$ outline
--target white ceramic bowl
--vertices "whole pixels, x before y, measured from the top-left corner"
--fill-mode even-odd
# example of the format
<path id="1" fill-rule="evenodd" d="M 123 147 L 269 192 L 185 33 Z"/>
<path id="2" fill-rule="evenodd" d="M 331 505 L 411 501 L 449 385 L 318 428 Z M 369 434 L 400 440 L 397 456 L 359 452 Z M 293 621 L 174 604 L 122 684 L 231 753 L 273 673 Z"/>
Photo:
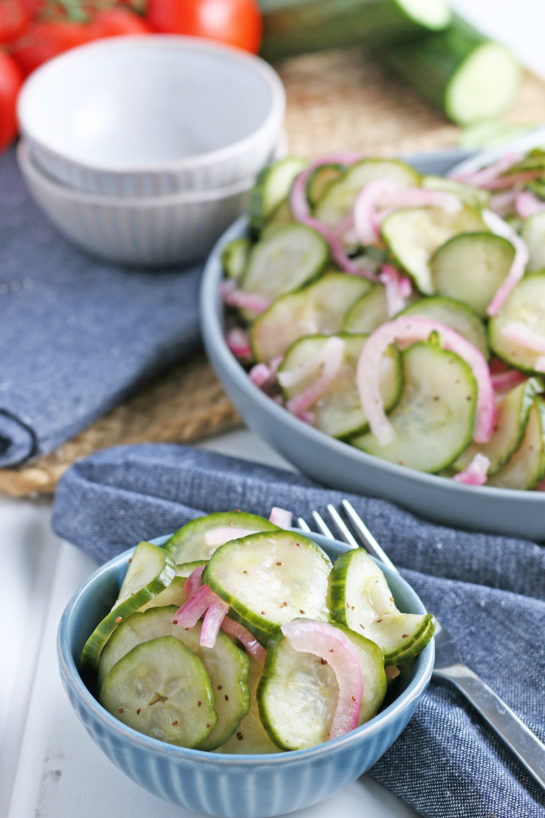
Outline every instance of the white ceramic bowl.
<path id="1" fill-rule="evenodd" d="M 43 65 L 26 82 L 19 97 L 18 112 L 20 127 L 36 165 L 50 176 L 75 189 L 103 195 L 120 196 L 160 195 L 192 190 L 210 190 L 238 182 L 257 173 L 269 161 L 280 134 L 285 106 L 285 93 L 279 77 L 266 62 L 240 50 L 191 37 L 154 35 L 112 38 L 79 47 Z"/>
<path id="2" fill-rule="evenodd" d="M 113 263 L 135 266 L 158 266 L 190 263 L 205 257 L 218 237 L 233 220 L 247 209 L 254 176 L 222 188 L 154 197 L 111 197 L 77 191 L 64 186 L 49 177 L 34 164 L 24 141 L 20 141 L 17 151 L 18 162 L 28 188 L 37 204 L 61 233 L 68 239 L 88 253 Z"/>

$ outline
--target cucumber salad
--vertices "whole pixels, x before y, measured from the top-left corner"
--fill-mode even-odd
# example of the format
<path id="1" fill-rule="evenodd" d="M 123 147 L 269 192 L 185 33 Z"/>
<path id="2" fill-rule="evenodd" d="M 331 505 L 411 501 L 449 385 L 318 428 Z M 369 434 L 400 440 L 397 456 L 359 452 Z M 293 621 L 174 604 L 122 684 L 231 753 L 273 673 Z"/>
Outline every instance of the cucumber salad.
<path id="1" fill-rule="evenodd" d="M 269 519 L 237 511 L 216 513 L 196 519 L 175 532 L 162 548 L 144 540 L 135 548 L 115 604 L 85 642 L 80 661 L 81 672 L 103 706 L 116 718 L 139 732 L 176 745 L 224 753 L 270 753 L 307 748 L 344 734 L 374 717 L 387 697 L 395 696 L 399 667 L 415 658 L 431 639 L 434 628 L 432 615 L 405 613 L 398 610 L 384 574 L 363 548 L 345 552 L 333 562 L 316 542 L 290 529 L 291 513 L 274 508 Z"/>
<path id="2" fill-rule="evenodd" d="M 255 385 L 302 422 L 363 451 L 396 464 L 471 485 L 523 490 L 545 490 L 545 149 L 534 149 L 524 155 L 511 154 L 476 172 L 447 177 L 424 175 L 402 161 L 340 153 L 326 156 L 309 165 L 292 156 L 272 164 L 260 174 L 251 196 L 248 235 L 228 243 L 221 252 L 225 276 L 221 291 L 226 310 L 226 342 Z"/>

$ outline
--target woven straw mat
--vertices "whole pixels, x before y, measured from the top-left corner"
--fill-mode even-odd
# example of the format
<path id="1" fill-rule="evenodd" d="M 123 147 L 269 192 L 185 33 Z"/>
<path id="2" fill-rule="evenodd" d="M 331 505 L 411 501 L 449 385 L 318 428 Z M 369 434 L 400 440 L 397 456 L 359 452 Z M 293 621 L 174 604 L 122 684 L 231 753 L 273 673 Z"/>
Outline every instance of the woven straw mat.
<path id="1" fill-rule="evenodd" d="M 380 155 L 390 155 L 448 147 L 457 144 L 458 129 L 416 96 L 411 90 L 384 74 L 376 64 L 357 49 L 293 57 L 277 67 L 287 90 L 287 109 L 285 123 L 290 153 L 310 158 L 336 150 L 360 151 Z M 13 496 L 21 496 L 52 492 L 60 476 L 76 460 L 106 446 L 144 442 L 189 442 L 241 425 L 241 420 L 229 402 L 204 356 L 200 354 L 175 366 L 131 398 L 50 454 L 13 469 L 0 470 L 0 491 Z M 508 123 L 530 125 L 545 121 L 545 82 L 527 72 L 515 105 L 505 118 Z"/>

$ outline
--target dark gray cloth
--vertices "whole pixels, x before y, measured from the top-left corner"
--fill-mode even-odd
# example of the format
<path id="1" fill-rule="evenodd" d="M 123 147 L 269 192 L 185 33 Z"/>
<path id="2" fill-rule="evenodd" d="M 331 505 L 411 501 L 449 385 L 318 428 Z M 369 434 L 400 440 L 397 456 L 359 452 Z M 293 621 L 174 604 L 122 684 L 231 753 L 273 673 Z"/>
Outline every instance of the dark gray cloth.
<path id="1" fill-rule="evenodd" d="M 545 630 L 545 550 L 532 542 L 478 533 L 467 533 L 424 521 L 386 501 L 352 496 L 351 501 L 427 606 L 456 637 L 464 660 L 506 701 L 541 740 L 545 740 L 545 652 L 542 647 Z M 300 475 L 180 445 L 149 445 L 104 450 L 76 464 L 61 479 L 55 501 L 53 524 L 56 532 L 102 562 L 142 539 L 167 534 L 194 517 L 214 511 L 238 508 L 266 516 L 274 504 L 307 518 L 314 507 L 323 512 L 327 503 L 339 504 L 342 494 L 318 486 Z M 428 818 L 544 818 L 545 800 L 543 792 L 480 717 L 452 687 L 432 682 L 408 727 L 370 774 Z"/>
<path id="2" fill-rule="evenodd" d="M 65 241 L 33 204 L 25 188 L 12 150 L 0 157 L 0 467 L 16 465 L 38 454 L 47 453 L 120 401 L 139 384 L 195 348 L 199 342 L 198 311 L 199 269 L 146 272 L 110 266 L 84 255 Z"/>

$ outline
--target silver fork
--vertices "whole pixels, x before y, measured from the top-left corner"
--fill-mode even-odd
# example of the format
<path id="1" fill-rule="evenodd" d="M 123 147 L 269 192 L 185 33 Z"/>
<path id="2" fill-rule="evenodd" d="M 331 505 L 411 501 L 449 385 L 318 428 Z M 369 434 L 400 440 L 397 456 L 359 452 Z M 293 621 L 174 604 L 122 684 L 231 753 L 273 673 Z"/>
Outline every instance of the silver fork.
<path id="1" fill-rule="evenodd" d="M 435 663 L 433 674 L 437 678 L 451 682 L 479 712 L 541 786 L 545 788 L 545 746 L 496 693 L 489 687 L 468 667 L 463 663 L 455 642 L 446 629 L 435 618 Z M 351 529 L 333 505 L 328 505 L 327 510 L 342 539 L 353 548 L 365 547 L 371 554 L 395 572 L 400 573 L 380 546 L 350 502 L 346 499 L 341 502 Z M 319 512 L 313 511 L 312 516 L 320 532 L 330 539 L 335 537 Z M 304 519 L 298 517 L 299 528 L 308 533 L 311 529 Z"/>

